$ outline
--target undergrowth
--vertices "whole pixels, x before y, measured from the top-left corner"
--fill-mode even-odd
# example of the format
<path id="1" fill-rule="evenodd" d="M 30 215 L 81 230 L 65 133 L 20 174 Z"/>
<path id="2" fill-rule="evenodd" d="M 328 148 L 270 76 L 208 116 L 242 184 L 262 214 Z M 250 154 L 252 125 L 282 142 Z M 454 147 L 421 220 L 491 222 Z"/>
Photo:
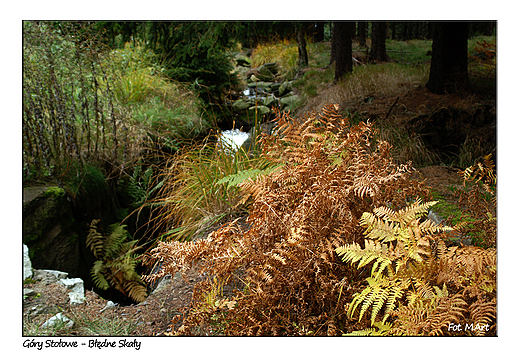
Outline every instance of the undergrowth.
<path id="1" fill-rule="evenodd" d="M 196 267 L 204 280 L 195 286 L 191 308 L 172 320 L 172 335 L 197 334 L 204 326 L 216 334 L 233 335 L 340 335 L 345 333 L 412 335 L 456 335 L 448 326 L 459 323 L 471 325 L 464 335 L 495 334 L 496 274 L 496 251 L 492 248 L 447 246 L 444 240 L 462 227 L 441 227 L 421 218 L 434 203 L 423 182 L 412 179 L 410 175 L 414 170 L 410 164 L 396 165 L 390 155 L 390 146 L 386 141 L 375 140 L 373 124 L 363 122 L 353 125 L 338 114 L 338 106 L 328 106 L 321 112 L 307 115 L 299 125 L 286 113 L 279 113 L 274 133 L 261 138 L 262 157 L 282 166 L 271 173 L 244 181 L 239 187 L 252 202 L 246 226 L 233 221 L 210 234 L 208 238 L 190 242 L 161 242 L 144 259 L 148 265 L 162 262 L 161 270 L 144 278 L 149 281 Z M 181 320 L 181 327 L 173 328 Z"/>
<path id="2" fill-rule="evenodd" d="M 243 214 L 246 210 L 237 185 L 244 180 L 268 172 L 275 167 L 269 162 L 259 157 L 251 156 L 251 153 L 241 148 L 237 149 L 217 135 L 208 137 L 202 144 L 187 147 L 171 157 L 164 169 L 157 178 L 163 183 L 158 191 L 157 199 L 151 200 L 150 204 L 153 208 L 155 217 L 153 226 L 161 235 L 160 240 L 191 240 L 226 217 Z"/>

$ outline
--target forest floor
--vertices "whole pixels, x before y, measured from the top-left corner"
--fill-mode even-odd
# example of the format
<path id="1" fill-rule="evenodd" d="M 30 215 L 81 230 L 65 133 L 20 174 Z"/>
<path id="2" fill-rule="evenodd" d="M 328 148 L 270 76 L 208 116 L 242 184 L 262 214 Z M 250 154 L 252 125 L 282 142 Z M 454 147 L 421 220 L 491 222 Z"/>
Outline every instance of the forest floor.
<path id="1" fill-rule="evenodd" d="M 23 303 L 24 315 L 24 335 L 44 335 L 49 332 L 39 330 L 38 326 L 60 311 L 76 323 L 71 330 L 52 331 L 54 335 L 77 336 L 119 335 L 144 336 L 160 336 L 171 331 L 171 321 L 174 316 L 182 313 L 190 304 L 194 284 L 201 278 L 193 270 L 184 276 L 176 276 L 151 294 L 144 303 L 104 309 L 108 302 L 92 291 L 86 291 L 85 304 L 70 306 L 66 289 L 58 284 L 43 285 L 38 283 L 24 285 L 24 288 L 32 288 L 38 295 L 25 298 Z M 440 107 L 453 106 L 458 107 L 475 104 L 475 98 L 466 99 L 453 96 L 441 96 L 432 94 L 422 86 L 401 94 L 394 109 L 404 114 L 409 113 L 414 115 L 430 113 Z M 445 166 L 430 166 L 418 169 L 419 178 L 427 180 L 427 185 L 443 196 L 447 202 L 456 205 L 457 199 L 451 188 L 462 183 L 456 169 Z M 341 103 L 342 106 L 347 106 L 365 116 L 376 118 L 386 118 L 389 110 L 396 101 L 397 96 L 376 98 L 369 105 L 356 101 Z M 38 315 L 31 313 L 35 306 L 46 306 Z"/>

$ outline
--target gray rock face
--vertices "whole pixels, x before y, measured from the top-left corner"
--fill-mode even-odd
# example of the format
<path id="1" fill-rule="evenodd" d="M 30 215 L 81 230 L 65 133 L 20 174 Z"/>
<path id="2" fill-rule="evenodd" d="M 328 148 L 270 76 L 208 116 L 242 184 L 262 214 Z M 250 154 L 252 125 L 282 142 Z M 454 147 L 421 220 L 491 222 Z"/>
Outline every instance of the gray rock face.
<path id="1" fill-rule="evenodd" d="M 293 90 L 292 83 L 292 81 L 287 81 L 289 82 L 283 82 L 280 86 L 278 90 L 280 96 L 283 96 L 287 94 L 291 91 Z"/>
<path id="2" fill-rule="evenodd" d="M 255 113 L 260 117 L 270 112 L 270 110 L 268 107 L 261 105 L 257 105 L 259 106 L 253 107 L 255 106 L 248 108 L 248 113 L 251 115 L 255 115 Z"/>

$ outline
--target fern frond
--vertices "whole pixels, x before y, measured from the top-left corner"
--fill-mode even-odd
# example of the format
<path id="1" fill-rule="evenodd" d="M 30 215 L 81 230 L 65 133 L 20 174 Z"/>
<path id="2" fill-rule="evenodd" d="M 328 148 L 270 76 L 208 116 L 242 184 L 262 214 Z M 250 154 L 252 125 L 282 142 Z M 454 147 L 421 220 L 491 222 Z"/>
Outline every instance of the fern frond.
<path id="1" fill-rule="evenodd" d="M 135 280 L 127 280 L 123 285 L 124 291 L 128 293 L 128 294 L 132 299 L 138 303 L 145 301 L 147 297 L 147 291 L 146 286 L 143 285 L 141 281 Z"/>
<path id="2" fill-rule="evenodd" d="M 104 242 L 105 240 L 102 234 L 98 232 L 97 225 L 99 220 L 94 218 L 90 224 L 90 228 L 89 233 L 86 238 L 86 244 L 96 258 L 101 258 L 103 254 L 104 250 Z"/>
<path id="3" fill-rule="evenodd" d="M 113 258 L 118 257 L 121 251 L 121 247 L 125 241 L 128 237 L 128 233 L 126 230 L 126 226 L 118 223 L 114 223 L 108 227 L 108 231 L 109 235 L 106 238 L 104 244 L 105 258 Z"/>
<path id="4" fill-rule="evenodd" d="M 375 266 L 372 270 L 374 271 L 381 262 L 380 272 L 381 271 L 392 262 L 383 254 L 387 249 L 387 247 L 379 242 L 375 242 L 371 240 L 365 240 L 365 248 L 361 248 L 359 244 L 355 243 L 349 244 L 335 249 L 336 253 L 341 257 L 344 262 L 348 262 L 355 263 L 359 261 L 358 268 L 360 268 L 376 260 Z"/>
<path id="5" fill-rule="evenodd" d="M 229 188 L 230 187 L 234 187 L 238 186 L 242 183 L 249 179 L 254 181 L 257 177 L 262 176 L 268 175 L 281 167 L 284 164 L 278 164 L 280 165 L 275 165 L 264 169 L 254 168 L 239 171 L 235 174 L 228 175 L 218 180 L 216 184 L 219 185 L 227 184 Z"/>
<path id="6" fill-rule="evenodd" d="M 91 273 L 92 279 L 94 283 L 99 289 L 106 290 L 110 287 L 109 283 L 105 278 L 103 271 L 105 267 L 104 262 L 101 260 L 97 260 L 94 264 L 91 270 Z"/>

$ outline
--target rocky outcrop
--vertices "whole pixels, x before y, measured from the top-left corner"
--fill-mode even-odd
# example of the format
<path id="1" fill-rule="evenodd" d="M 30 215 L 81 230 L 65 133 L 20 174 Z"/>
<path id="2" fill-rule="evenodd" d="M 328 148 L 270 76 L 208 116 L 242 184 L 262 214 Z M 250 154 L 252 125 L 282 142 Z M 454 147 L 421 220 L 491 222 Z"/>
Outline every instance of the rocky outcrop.
<path id="1" fill-rule="evenodd" d="M 37 269 L 46 269 L 50 268 L 62 271 L 66 271 L 73 275 L 80 276 L 80 249 L 78 236 L 74 229 L 75 220 L 73 214 L 73 208 L 64 191 L 57 187 L 24 188 L 23 217 L 23 242 L 29 249 L 32 266 Z"/>

